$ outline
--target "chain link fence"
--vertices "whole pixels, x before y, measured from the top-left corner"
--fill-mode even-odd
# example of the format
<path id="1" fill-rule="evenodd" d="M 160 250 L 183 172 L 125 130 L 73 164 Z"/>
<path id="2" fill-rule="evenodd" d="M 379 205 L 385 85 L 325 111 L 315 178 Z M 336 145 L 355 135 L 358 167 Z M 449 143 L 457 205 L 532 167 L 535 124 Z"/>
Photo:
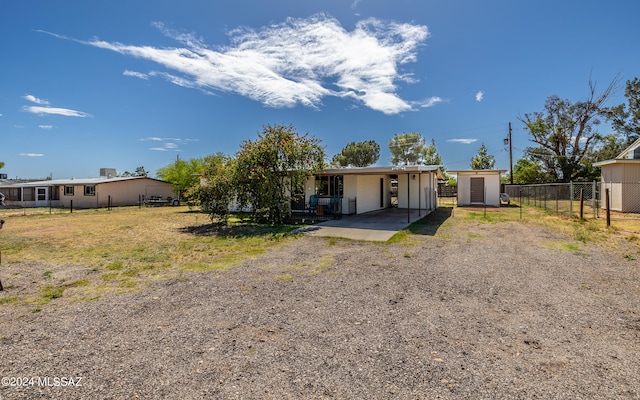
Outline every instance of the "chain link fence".
<path id="1" fill-rule="evenodd" d="M 510 196 L 511 200 L 517 202 L 521 205 L 539 207 L 561 216 L 569 217 L 596 218 L 602 218 L 606 216 L 607 198 L 608 192 L 609 202 L 610 218 L 614 220 L 640 220 L 640 182 L 593 182 L 578 182 L 529 185 L 505 185 L 505 192 Z"/>
<path id="2" fill-rule="evenodd" d="M 546 209 L 559 215 L 568 217 L 581 216 L 584 218 L 598 218 L 600 213 L 599 190 L 599 182 L 572 182 L 570 183 L 561 183 L 526 185 L 506 185 L 505 190 L 511 199 L 521 205 L 533 206 Z"/>

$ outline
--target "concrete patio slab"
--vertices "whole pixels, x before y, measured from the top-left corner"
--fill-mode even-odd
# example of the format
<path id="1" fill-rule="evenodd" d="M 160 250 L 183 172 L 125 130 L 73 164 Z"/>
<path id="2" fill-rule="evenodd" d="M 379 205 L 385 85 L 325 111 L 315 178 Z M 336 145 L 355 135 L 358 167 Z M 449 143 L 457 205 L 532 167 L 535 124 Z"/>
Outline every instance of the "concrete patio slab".
<path id="1" fill-rule="evenodd" d="M 425 210 L 408 209 L 401 209 L 391 208 L 366 213 L 348 216 L 344 216 L 340 219 L 327 221 L 295 230 L 296 233 L 304 233 L 312 236 L 329 237 L 336 237 L 367 241 L 378 241 L 383 242 L 389 240 L 394 234 L 427 215 L 432 211 Z"/>

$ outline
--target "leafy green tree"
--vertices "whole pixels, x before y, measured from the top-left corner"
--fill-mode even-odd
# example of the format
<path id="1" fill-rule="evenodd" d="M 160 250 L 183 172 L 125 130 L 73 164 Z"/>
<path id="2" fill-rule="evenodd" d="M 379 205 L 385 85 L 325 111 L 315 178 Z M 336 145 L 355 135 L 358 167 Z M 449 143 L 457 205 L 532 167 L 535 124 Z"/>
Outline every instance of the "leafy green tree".
<path id="1" fill-rule="evenodd" d="M 145 177 L 148 176 L 148 172 L 144 169 L 144 166 L 138 166 L 133 174 L 133 176 L 141 177 Z"/>
<path id="2" fill-rule="evenodd" d="M 487 149 L 483 143 L 478 151 L 477 155 L 471 159 L 470 165 L 471 169 L 476 170 L 482 170 L 493 169 L 495 165 L 495 158 L 493 155 L 489 155 Z"/>
<path id="3" fill-rule="evenodd" d="M 235 181 L 238 186 L 238 201 L 240 206 L 252 206 L 255 220 L 276 224 L 283 223 L 290 215 L 289 201 L 291 194 L 301 191 L 307 177 L 312 175 L 324 168 L 324 150 L 319 140 L 307 134 L 299 135 L 292 126 L 268 125 L 263 130 L 256 141 L 247 140 L 242 143 L 241 149 L 236 156 L 237 161 Z"/>
<path id="4" fill-rule="evenodd" d="M 430 145 L 425 147 L 425 157 L 423 163 L 426 165 L 438 165 L 441 172 L 444 177 L 444 181 L 445 180 L 449 181 L 450 177 L 447 173 L 443 163 L 441 155 L 438 153 L 435 142 L 435 139 L 432 139 Z"/>
<path id="5" fill-rule="evenodd" d="M 380 153 L 380 147 L 378 143 L 372 140 L 359 142 L 352 142 L 346 145 L 341 152 L 337 154 L 332 158 L 331 163 L 332 166 L 341 167 L 346 167 L 350 166 L 357 167 L 365 167 L 374 164 L 378 161 Z"/>
<path id="6" fill-rule="evenodd" d="M 535 156 L 531 161 L 540 161 L 553 181 L 567 182 L 578 176 L 583 159 L 598 141 L 600 136 L 595 128 L 600 122 L 597 117 L 602 113 L 604 104 L 615 92 L 618 81 L 616 77 L 601 94 L 596 94 L 596 85 L 593 81 L 589 81 L 589 96 L 586 100 L 573 103 L 568 100 L 564 100 L 555 95 L 550 97 L 546 101 L 543 112 L 535 112 L 519 118 L 525 125 L 531 136 L 530 140 L 539 146 L 529 151 Z"/>
<path id="7" fill-rule="evenodd" d="M 392 156 L 390 160 L 393 165 L 401 165 L 399 164 L 410 165 L 419 164 L 423 163 L 426 157 L 426 153 L 425 138 L 419 133 L 412 132 L 412 133 L 395 134 L 393 138 L 389 141 L 388 146 Z"/>
<path id="8" fill-rule="evenodd" d="M 4 168 L 5 164 L 4 162 L 0 161 L 0 169 Z"/>
<path id="9" fill-rule="evenodd" d="M 513 170 L 514 175 L 513 180 L 514 184 L 535 184 L 548 182 L 548 177 L 540 163 L 531 160 L 527 158 L 521 158 L 515 163 Z"/>
<path id="10" fill-rule="evenodd" d="M 205 161 L 201 158 L 195 158 L 187 160 L 178 159 L 173 163 L 156 171 L 156 175 L 161 179 L 170 182 L 174 184 L 178 193 L 185 194 L 185 191 L 198 183 L 199 179 L 198 175 L 203 172 Z"/>
<path id="11" fill-rule="evenodd" d="M 223 225 L 227 223 L 230 212 L 237 195 L 234 179 L 236 172 L 236 160 L 221 153 L 204 158 L 203 171 L 202 173 L 204 180 L 203 184 L 197 184 L 191 187 L 188 192 L 188 197 L 198 201 L 203 212 L 208 213 L 212 221 Z"/>
<path id="12" fill-rule="evenodd" d="M 622 151 L 640 137 L 640 81 L 637 77 L 632 80 L 627 80 L 625 88 L 625 94 L 628 104 L 622 104 L 610 108 L 606 108 L 602 111 L 602 115 L 610 121 L 614 130 L 618 133 L 622 135 L 624 139 L 621 142 Z"/>

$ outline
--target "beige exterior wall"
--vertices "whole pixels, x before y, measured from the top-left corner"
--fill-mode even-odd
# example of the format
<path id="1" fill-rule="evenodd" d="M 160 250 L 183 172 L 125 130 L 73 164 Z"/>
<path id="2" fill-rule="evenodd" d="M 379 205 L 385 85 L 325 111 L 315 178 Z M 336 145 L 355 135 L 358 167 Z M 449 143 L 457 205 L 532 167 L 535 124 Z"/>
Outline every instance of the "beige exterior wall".
<path id="1" fill-rule="evenodd" d="M 156 195 L 164 197 L 176 197 L 173 184 L 149 178 L 131 179 L 92 183 L 62 183 L 47 187 L 47 191 L 55 191 L 57 200 L 46 201 L 44 205 L 34 201 L 13 202 L 9 205 L 28 207 L 46 206 L 72 208 L 95 208 L 108 206 L 109 196 L 111 196 L 111 206 L 129 206 L 138 204 L 140 195 L 147 197 Z M 93 187 L 93 191 L 85 194 L 85 187 Z M 72 190 L 65 188 L 73 188 Z"/>
<path id="2" fill-rule="evenodd" d="M 432 210 L 437 206 L 437 178 L 434 173 L 411 173 L 408 174 L 400 172 L 398 175 L 398 208 L 404 208 Z M 409 192 L 407 195 L 407 182 L 409 182 Z M 407 199 L 411 200 L 408 203 Z"/>
<path id="3" fill-rule="evenodd" d="M 471 178 L 484 178 L 485 194 L 485 204 L 488 206 L 500 207 L 500 173 L 484 173 L 480 170 L 477 171 L 458 173 L 457 177 L 458 189 L 458 205 L 464 206 L 467 205 L 471 205 Z"/>
<path id="4" fill-rule="evenodd" d="M 640 185 L 633 182 L 640 182 L 640 163 L 615 163 L 601 166 L 602 192 L 601 208 L 606 208 L 605 193 L 605 189 L 609 189 L 610 210 L 622 212 L 631 212 L 635 213 L 640 212 Z"/>

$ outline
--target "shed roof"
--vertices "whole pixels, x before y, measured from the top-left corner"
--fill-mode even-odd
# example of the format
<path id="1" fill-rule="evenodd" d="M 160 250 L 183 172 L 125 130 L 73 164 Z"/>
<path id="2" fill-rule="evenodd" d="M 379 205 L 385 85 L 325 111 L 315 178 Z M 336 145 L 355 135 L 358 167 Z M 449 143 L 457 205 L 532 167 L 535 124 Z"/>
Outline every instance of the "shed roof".
<path id="1" fill-rule="evenodd" d="M 449 174 L 456 175 L 480 175 L 478 174 L 487 175 L 500 175 L 507 172 L 507 170 L 447 170 L 448 175 Z"/>

